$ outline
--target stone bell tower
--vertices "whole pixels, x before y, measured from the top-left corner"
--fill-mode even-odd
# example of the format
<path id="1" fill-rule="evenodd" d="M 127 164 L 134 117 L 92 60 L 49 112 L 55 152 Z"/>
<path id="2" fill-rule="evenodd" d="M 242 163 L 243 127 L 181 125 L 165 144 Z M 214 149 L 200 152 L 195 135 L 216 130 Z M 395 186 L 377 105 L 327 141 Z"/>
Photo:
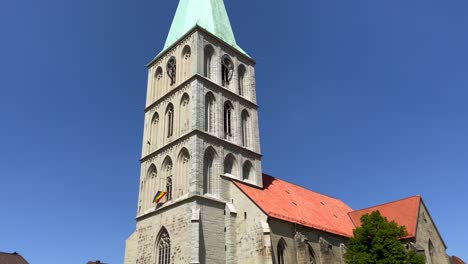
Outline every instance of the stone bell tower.
<path id="1" fill-rule="evenodd" d="M 254 60 L 237 45 L 224 4 L 223 0 L 180 0 L 177 10 L 163 49 L 148 65 L 148 80 L 141 165 L 140 187 L 138 203 L 136 230 L 126 242 L 125 264 L 212 263 L 227 263 L 230 258 L 227 246 L 229 238 L 226 232 L 226 209 L 232 201 L 227 186 L 229 179 L 236 179 L 262 188 L 261 160 L 256 95 Z M 157 191 L 167 192 L 167 196 L 158 204 L 153 203 L 153 198 Z"/>

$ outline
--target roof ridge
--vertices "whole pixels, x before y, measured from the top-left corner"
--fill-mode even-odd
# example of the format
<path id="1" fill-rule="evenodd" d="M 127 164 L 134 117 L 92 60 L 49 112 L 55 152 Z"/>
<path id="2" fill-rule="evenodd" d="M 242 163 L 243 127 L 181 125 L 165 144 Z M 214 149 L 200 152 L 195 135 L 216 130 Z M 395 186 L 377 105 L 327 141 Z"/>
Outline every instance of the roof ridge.
<path id="1" fill-rule="evenodd" d="M 417 194 L 419 195 L 415 195 L 400 199 L 384 203 L 368 207 L 356 210 L 354 210 L 351 212 L 350 213 L 362 211 L 377 207 L 378 207 L 391 204 L 400 202 L 406 200 L 408 200 L 414 198 L 420 198 L 421 201 L 422 199 L 421 195 Z"/>
<path id="2" fill-rule="evenodd" d="M 262 175 L 265 175 L 274 179 L 285 182 L 292 185 L 296 186 L 300 188 L 308 191 L 314 193 L 330 198 L 336 200 L 340 201 L 346 205 L 354 211 L 351 207 L 342 200 L 338 198 L 334 197 L 330 195 L 315 191 L 312 190 L 299 185 L 280 178 L 275 177 L 265 173 L 262 173 Z"/>

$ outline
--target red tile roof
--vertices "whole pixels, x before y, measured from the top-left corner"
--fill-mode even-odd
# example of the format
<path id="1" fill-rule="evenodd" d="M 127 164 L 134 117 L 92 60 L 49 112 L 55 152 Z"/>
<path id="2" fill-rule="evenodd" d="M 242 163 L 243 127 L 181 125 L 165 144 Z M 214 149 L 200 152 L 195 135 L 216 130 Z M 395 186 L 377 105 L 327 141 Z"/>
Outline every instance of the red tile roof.
<path id="1" fill-rule="evenodd" d="M 452 257 L 453 261 L 453 264 L 466 264 L 463 260 L 455 256 Z"/>
<path id="2" fill-rule="evenodd" d="M 3 264 L 28 264 L 28 263 L 22 256 L 15 252 L 16 253 L 6 253 L 0 252 L 0 263 Z"/>
<path id="3" fill-rule="evenodd" d="M 360 220 L 363 215 L 372 213 L 374 211 L 378 211 L 390 221 L 395 221 L 399 225 L 405 226 L 409 235 L 405 238 L 410 238 L 415 237 L 419 212 L 419 207 L 421 203 L 421 196 L 415 196 L 404 199 L 380 205 L 364 209 L 351 212 L 349 214 L 353 222 L 356 226 L 360 226 L 361 222 Z"/>
<path id="4" fill-rule="evenodd" d="M 242 191 L 262 210 L 269 216 L 278 219 L 325 231 L 331 233 L 347 237 L 352 237 L 355 226 L 348 215 L 352 210 L 350 207 L 340 200 L 321 194 L 312 191 L 279 179 L 263 174 L 263 189 L 246 184 L 241 182 L 233 181 L 236 186 Z"/>

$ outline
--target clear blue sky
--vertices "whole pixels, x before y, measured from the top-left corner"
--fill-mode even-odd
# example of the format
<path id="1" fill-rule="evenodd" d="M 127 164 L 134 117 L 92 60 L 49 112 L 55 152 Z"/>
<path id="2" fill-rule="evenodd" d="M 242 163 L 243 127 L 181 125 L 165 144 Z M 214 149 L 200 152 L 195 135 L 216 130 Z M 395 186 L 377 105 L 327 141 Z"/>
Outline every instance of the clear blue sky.
<path id="1" fill-rule="evenodd" d="M 449 248 L 448 252 L 468 260 L 468 229 L 466 225 L 468 194 L 468 2 L 464 0 L 436 1 L 427 0 L 279 1 L 225 0 L 238 43 L 257 60 L 257 83 L 264 172 L 341 199 L 357 209 L 417 194 L 422 195 Z M 73 264 L 98 259 L 114 264 L 123 262 L 125 240 L 135 228 L 139 171 L 147 72 L 145 66 L 162 48 L 178 1 L 136 0 L 5 0 L 0 3 L 0 178 L 0 251 L 19 251 L 34 264 L 49 263 L 54 260 Z"/>

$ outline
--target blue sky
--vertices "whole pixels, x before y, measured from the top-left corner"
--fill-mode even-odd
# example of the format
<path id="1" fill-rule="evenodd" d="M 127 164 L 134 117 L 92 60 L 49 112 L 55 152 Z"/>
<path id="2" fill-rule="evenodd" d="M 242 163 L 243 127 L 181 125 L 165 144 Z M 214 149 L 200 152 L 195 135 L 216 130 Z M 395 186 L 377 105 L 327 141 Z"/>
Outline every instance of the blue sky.
<path id="1" fill-rule="evenodd" d="M 257 60 L 257 83 L 264 172 L 341 199 L 357 209 L 418 194 L 422 195 L 449 248 L 448 252 L 467 259 L 468 150 L 468 34 L 468 2 L 464 0 L 436 1 L 427 0 L 277 1 L 225 0 L 238 44 Z M 0 2 L 0 174 L 1 180 L 0 203 L 0 251 L 19 251 L 33 264 L 49 263 L 52 258 L 65 263 L 83 263 L 97 258 L 113 264 L 123 262 L 125 240 L 135 228 L 139 171 L 147 72 L 145 66 L 162 48 L 177 5 L 177 1 L 81 0 L 8 0 Z"/>

